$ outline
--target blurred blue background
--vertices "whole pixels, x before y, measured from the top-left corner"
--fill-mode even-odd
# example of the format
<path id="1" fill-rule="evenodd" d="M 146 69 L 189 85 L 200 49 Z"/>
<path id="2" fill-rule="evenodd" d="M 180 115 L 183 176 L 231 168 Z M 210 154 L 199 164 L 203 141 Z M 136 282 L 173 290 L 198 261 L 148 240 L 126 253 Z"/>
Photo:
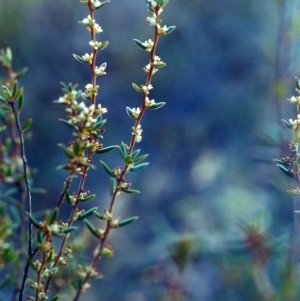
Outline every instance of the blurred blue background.
<path id="1" fill-rule="evenodd" d="M 170 294 L 177 291 L 183 294 L 179 300 L 231 301 L 240 300 L 261 300 L 248 270 L 249 254 L 231 251 L 231 242 L 239 238 L 238 224 L 258 218 L 270 236 L 282 241 L 283 248 L 288 250 L 293 221 L 293 199 L 284 192 L 297 184 L 287 180 L 271 161 L 288 152 L 288 138 L 280 123 L 281 118 L 295 118 L 295 111 L 285 100 L 294 94 L 294 76 L 299 76 L 299 21 L 295 18 L 299 11 L 298 1 L 251 1 L 243 0 L 211 1 L 193 0 L 185 1 L 171 0 L 161 16 L 164 25 L 176 25 L 176 31 L 160 40 L 158 54 L 168 66 L 155 75 L 150 98 L 168 103 L 162 110 L 147 112 L 143 122 L 143 141 L 137 146 L 149 155 L 150 165 L 145 170 L 129 176 L 134 188 L 142 191 L 140 195 L 121 197 L 118 201 L 116 214 L 125 218 L 134 215 L 141 217 L 136 223 L 114 232 L 109 241 L 115 252 L 115 258 L 101 262 L 100 269 L 106 278 L 93 284 L 93 289 L 86 294 L 85 300 L 123 300 L 130 301 L 173 300 Z M 57 120 L 64 117 L 64 108 L 52 102 L 61 95 L 60 81 L 78 83 L 81 90 L 90 81 L 89 68 L 73 60 L 72 53 L 81 55 L 90 51 L 88 32 L 77 23 L 88 15 L 87 8 L 78 1 L 0 0 L 0 48 L 12 47 L 14 55 L 14 66 L 16 70 L 26 66 L 30 69 L 21 82 L 25 89 L 25 106 L 22 118 L 34 117 L 33 138 L 27 148 L 27 156 L 31 166 L 38 169 L 35 186 L 45 188 L 48 193 L 33 198 L 34 210 L 48 208 L 57 202 L 66 174 L 55 169 L 66 160 L 57 144 L 71 140 L 70 131 Z M 140 85 L 146 79 L 142 69 L 148 62 L 148 55 L 135 45 L 133 37 L 144 41 L 152 37 L 152 29 L 146 24 L 147 10 L 143 0 L 113 0 L 95 15 L 104 32 L 98 36 L 101 41 L 109 40 L 109 48 L 99 53 L 98 63 L 107 62 L 107 76 L 99 78 L 100 90 L 98 100 L 108 111 L 104 144 L 109 145 L 129 141 L 132 123 L 125 111 L 126 106 L 135 107 L 139 105 L 140 97 L 131 87 L 132 81 Z M 86 187 L 99 197 L 92 206 L 108 208 L 108 177 L 98 163 L 97 169 L 89 174 Z M 276 256 L 270 262 L 270 276 L 275 286 L 280 282 L 282 257 Z M 183 274 L 178 273 L 178 264 L 174 258 L 174 247 L 188 244 Z M 121 164 L 119 153 L 104 154 L 101 158 L 112 167 Z"/>

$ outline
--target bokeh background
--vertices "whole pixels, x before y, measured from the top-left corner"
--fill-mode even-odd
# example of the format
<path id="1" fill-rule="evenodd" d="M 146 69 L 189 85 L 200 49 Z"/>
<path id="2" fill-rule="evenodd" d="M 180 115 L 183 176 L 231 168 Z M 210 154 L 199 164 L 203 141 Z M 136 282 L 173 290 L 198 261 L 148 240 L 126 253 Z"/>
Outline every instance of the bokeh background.
<path id="1" fill-rule="evenodd" d="M 136 223 L 114 232 L 109 242 L 114 248 L 115 258 L 101 262 L 100 269 L 106 277 L 93 285 L 93 289 L 86 294 L 85 300 L 136 301 L 167 300 L 227 301 L 244 300 L 263 300 L 252 275 L 253 255 L 244 245 L 245 233 L 240 229 L 252 222 L 271 240 L 279 243 L 280 249 L 268 262 L 265 270 L 276 290 L 283 282 L 282 276 L 293 230 L 293 211 L 298 203 L 284 192 L 297 184 L 291 179 L 286 179 L 272 161 L 285 153 L 289 155 L 288 136 L 280 123 L 281 118 L 295 118 L 295 108 L 285 100 L 294 94 L 294 76 L 300 76 L 299 55 L 299 5 L 298 1 L 198 0 L 170 0 L 162 16 L 163 24 L 176 25 L 176 31 L 160 40 L 158 53 L 168 66 L 155 75 L 150 96 L 167 103 L 163 109 L 147 113 L 143 121 L 143 141 L 138 145 L 144 153 L 149 153 L 150 165 L 145 170 L 130 176 L 134 188 L 142 191 L 140 195 L 120 197 L 116 213 L 125 218 L 137 214 L 140 218 Z M 66 161 L 57 144 L 71 140 L 70 131 L 57 120 L 64 117 L 64 108 L 52 102 L 61 95 L 60 81 L 78 83 L 81 90 L 90 80 L 88 67 L 73 60 L 72 53 L 81 55 L 90 51 L 88 31 L 77 23 L 87 16 L 87 7 L 76 1 L 0 0 L 0 48 L 12 47 L 15 69 L 30 68 L 21 83 L 25 88 L 25 106 L 23 118 L 33 117 L 33 139 L 27 147 L 27 156 L 31 166 L 38 169 L 34 186 L 46 188 L 48 194 L 36 196 L 33 201 L 34 211 L 45 209 L 57 202 L 66 174 L 55 167 Z M 107 76 L 99 78 L 100 90 L 98 99 L 108 110 L 104 144 L 109 145 L 129 141 L 132 123 L 125 111 L 125 106 L 136 107 L 139 103 L 139 96 L 131 87 L 131 82 L 144 83 L 145 76 L 142 68 L 148 63 L 148 56 L 135 45 L 133 37 L 144 41 L 152 37 L 152 29 L 146 24 L 147 10 L 143 0 L 113 0 L 95 15 L 104 31 L 98 39 L 110 41 L 109 48 L 99 53 L 98 62 L 107 62 Z M 87 188 L 100 197 L 93 205 L 106 209 L 108 202 L 108 178 L 98 162 L 96 171 L 92 171 L 88 177 Z M 102 160 L 113 166 L 121 164 L 119 154 L 115 152 L 103 155 Z"/>

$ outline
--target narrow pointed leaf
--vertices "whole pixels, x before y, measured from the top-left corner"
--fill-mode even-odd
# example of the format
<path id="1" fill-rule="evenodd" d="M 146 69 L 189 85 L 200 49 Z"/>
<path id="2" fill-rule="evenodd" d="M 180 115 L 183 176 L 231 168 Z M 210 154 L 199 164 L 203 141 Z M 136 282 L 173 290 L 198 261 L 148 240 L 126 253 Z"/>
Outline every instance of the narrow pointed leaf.
<path id="1" fill-rule="evenodd" d="M 92 194 L 82 199 L 81 202 L 86 202 L 90 201 L 94 199 L 96 195 L 94 194 Z"/>
<path id="2" fill-rule="evenodd" d="M 144 45 L 143 44 L 140 40 L 136 39 L 133 39 L 134 41 L 138 46 L 144 50 L 148 48 Z"/>
<path id="3" fill-rule="evenodd" d="M 133 216 L 135 217 L 131 217 L 127 219 L 123 220 L 119 222 L 118 227 L 122 227 L 130 224 L 134 222 L 140 217 L 136 216 Z"/>
<path id="4" fill-rule="evenodd" d="M 78 130 L 77 126 L 72 124 L 73 123 L 70 123 L 66 120 L 62 119 L 58 119 L 69 127 L 76 131 Z"/>
<path id="5" fill-rule="evenodd" d="M 134 83 L 132 83 L 132 86 L 137 92 L 142 93 L 143 93 L 143 91 L 139 86 Z"/>
<path id="6" fill-rule="evenodd" d="M 280 164 L 276 164 L 280 169 L 281 170 L 287 175 L 290 177 L 294 177 L 294 174 L 284 166 Z"/>
<path id="7" fill-rule="evenodd" d="M 108 46 L 109 42 L 108 41 L 104 41 L 106 42 L 103 42 L 101 46 L 100 46 L 98 50 L 103 50 Z"/>
<path id="8" fill-rule="evenodd" d="M 97 238 L 99 238 L 99 236 L 96 229 L 89 220 L 85 219 L 84 221 L 87 227 L 93 235 Z"/>
<path id="9" fill-rule="evenodd" d="M 121 191 L 125 192 L 126 193 L 132 194 L 136 194 L 140 193 L 140 191 L 131 189 L 122 188 Z"/>
<path id="10" fill-rule="evenodd" d="M 151 107 L 148 107 L 149 110 L 154 110 L 158 109 L 162 107 L 167 103 L 164 102 L 161 102 L 153 104 Z"/>
<path id="11" fill-rule="evenodd" d="M 23 132 L 29 129 L 33 121 L 32 117 L 31 119 L 30 117 L 26 122 L 22 128 L 22 130 Z"/>
<path id="12" fill-rule="evenodd" d="M 133 151 L 131 155 L 131 156 L 133 160 L 136 159 L 139 154 L 141 150 L 140 149 L 136 149 L 138 150 Z"/>
<path id="13" fill-rule="evenodd" d="M 111 177 L 116 178 L 116 176 L 112 171 L 104 162 L 100 160 L 100 161 L 103 166 L 105 170 Z"/>
<path id="14" fill-rule="evenodd" d="M 128 153 L 128 151 L 126 145 L 122 142 L 120 146 L 119 147 L 120 152 L 123 159 L 125 159 Z"/>
<path id="15" fill-rule="evenodd" d="M 93 214 L 98 218 L 102 220 L 106 219 L 105 218 L 104 214 L 102 214 L 97 211 L 93 211 Z"/>
<path id="16" fill-rule="evenodd" d="M 72 232 L 77 229 L 79 228 L 77 227 L 71 226 L 73 227 L 69 227 L 63 230 L 62 229 L 62 233 L 67 234 Z"/>
<path id="17" fill-rule="evenodd" d="M 144 154 L 146 155 L 143 155 L 136 159 L 134 161 L 135 164 L 138 163 L 142 162 L 144 159 L 148 157 L 148 154 Z"/>
<path id="18" fill-rule="evenodd" d="M 34 216 L 28 213 L 27 214 L 27 215 L 31 223 L 37 228 L 41 227 L 40 226 L 39 222 L 36 220 Z"/>
<path id="19" fill-rule="evenodd" d="M 283 119 L 281 119 L 282 122 L 285 127 L 289 129 L 292 129 L 294 127 L 290 124 L 291 123 Z"/>
<path id="20" fill-rule="evenodd" d="M 79 62 L 85 64 L 90 64 L 80 56 L 76 54 L 73 54 L 73 57 Z"/>
<path id="21" fill-rule="evenodd" d="M 150 164 L 147 162 L 144 163 L 142 163 L 134 166 L 129 169 L 130 172 L 135 172 L 140 170 L 144 168 Z"/>
<path id="22" fill-rule="evenodd" d="M 176 26 L 169 26 L 165 34 L 170 34 L 173 30 L 174 32 L 174 28 L 175 30 Z"/>
<path id="23" fill-rule="evenodd" d="M 89 217 L 90 216 L 98 209 L 98 207 L 94 207 L 86 211 L 80 215 L 78 216 L 77 220 L 82 220 Z"/>
<path id="24" fill-rule="evenodd" d="M 113 150 L 113 149 L 118 147 L 118 145 L 113 145 L 111 146 L 110 146 L 103 148 L 96 152 L 96 154 L 102 154 L 110 151 Z"/>
<path id="25" fill-rule="evenodd" d="M 52 213 L 50 217 L 48 222 L 50 225 L 57 221 L 59 213 L 59 212 L 58 208 L 55 208 L 55 209 Z"/>

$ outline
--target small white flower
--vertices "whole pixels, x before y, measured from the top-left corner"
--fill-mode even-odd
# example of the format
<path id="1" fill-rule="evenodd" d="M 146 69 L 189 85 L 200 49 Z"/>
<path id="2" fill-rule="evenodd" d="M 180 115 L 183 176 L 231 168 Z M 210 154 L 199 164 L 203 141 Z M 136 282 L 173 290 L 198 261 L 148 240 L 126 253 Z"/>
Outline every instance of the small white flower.
<path id="1" fill-rule="evenodd" d="M 298 105 L 300 105 L 300 98 L 298 95 L 297 97 L 293 96 L 289 99 L 287 99 L 290 103 Z"/>
<path id="2" fill-rule="evenodd" d="M 83 55 L 82 58 L 83 60 L 84 58 L 85 62 L 90 63 L 88 64 L 92 64 L 93 57 L 93 53 L 89 54 L 87 53 Z"/>
<path id="3" fill-rule="evenodd" d="M 147 73 L 151 72 L 150 71 L 151 66 L 149 63 L 148 66 L 147 64 L 145 68 L 142 69 Z M 152 74 L 154 74 L 159 70 L 157 68 L 153 67 L 152 72 Z"/>
<path id="4" fill-rule="evenodd" d="M 159 24 L 157 24 L 158 34 L 161 35 L 165 35 L 167 30 L 168 30 L 168 28 L 165 24 L 162 28 Z"/>
<path id="5" fill-rule="evenodd" d="M 149 89 L 150 90 L 154 87 L 150 84 L 147 86 L 141 86 L 143 92 L 147 94 L 149 93 Z"/>
<path id="6" fill-rule="evenodd" d="M 146 20 L 149 25 L 152 26 L 158 25 L 157 21 L 156 14 L 153 14 L 152 17 L 147 17 Z"/>
<path id="7" fill-rule="evenodd" d="M 140 108 L 133 108 L 131 109 L 132 115 L 132 117 L 135 119 L 137 119 L 139 116 L 141 112 Z"/>
<path id="8" fill-rule="evenodd" d="M 87 17 L 83 19 L 80 23 L 86 26 L 93 26 L 95 24 L 95 20 L 90 17 L 92 16 L 88 15 Z"/>
<path id="9" fill-rule="evenodd" d="M 98 33 L 103 32 L 103 31 L 99 24 L 97 24 L 97 23 L 93 25 L 93 29 L 95 33 Z"/>
<path id="10" fill-rule="evenodd" d="M 105 72 L 106 66 L 102 66 L 98 67 L 96 66 L 94 70 L 95 74 L 98 76 L 104 75 L 107 73 Z"/>
<path id="11" fill-rule="evenodd" d="M 102 45 L 102 42 L 94 41 L 90 41 L 89 44 L 94 50 L 98 50 Z"/>
<path id="12" fill-rule="evenodd" d="M 149 108 L 150 107 L 151 107 L 155 104 L 155 100 L 154 99 L 150 100 L 148 99 L 150 98 L 146 97 L 145 102 L 145 106 Z"/>
<path id="13" fill-rule="evenodd" d="M 98 104 L 97 108 L 95 112 L 100 115 L 107 113 L 107 109 L 106 108 L 102 108 L 101 105 L 102 104 Z"/>
<path id="14" fill-rule="evenodd" d="M 135 142 L 140 142 L 142 140 L 142 136 L 141 135 L 143 131 L 140 124 L 136 127 L 132 127 L 132 135 L 136 136 L 135 137 Z"/>
<path id="15" fill-rule="evenodd" d="M 95 9 L 98 9 L 96 8 L 100 7 L 101 3 L 101 1 L 97 0 L 91 0 L 92 7 Z"/>
<path id="16" fill-rule="evenodd" d="M 150 38 L 149 40 L 144 42 L 145 43 L 142 43 L 145 48 L 146 46 L 146 49 L 144 49 L 148 52 L 152 52 L 151 51 L 153 47 L 154 43 Z"/>

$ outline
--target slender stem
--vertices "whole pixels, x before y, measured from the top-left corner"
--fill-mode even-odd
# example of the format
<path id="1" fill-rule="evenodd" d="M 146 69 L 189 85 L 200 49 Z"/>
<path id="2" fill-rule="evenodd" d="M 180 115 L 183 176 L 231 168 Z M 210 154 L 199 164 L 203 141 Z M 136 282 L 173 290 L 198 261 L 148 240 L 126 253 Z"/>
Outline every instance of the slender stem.
<path id="1" fill-rule="evenodd" d="M 31 194 L 29 182 L 28 177 L 28 165 L 25 153 L 25 149 L 24 142 L 23 132 L 21 128 L 19 117 L 19 115 L 15 108 L 15 103 L 16 102 L 13 101 L 9 102 L 9 103 L 12 109 L 13 115 L 14 113 L 15 121 L 20 140 L 20 145 L 21 157 L 23 164 L 23 170 L 24 178 L 26 189 L 26 209 L 29 214 L 31 214 L 32 213 Z M 32 255 L 32 226 L 30 221 L 28 221 L 28 235 L 29 233 L 28 246 L 27 253 L 30 258 Z M 28 269 L 26 264 L 24 271 L 24 273 L 20 290 L 19 295 L 19 301 L 21 301 L 23 297 L 24 290 L 26 281 L 28 276 Z"/>
<path id="2" fill-rule="evenodd" d="M 158 30 L 155 25 L 154 40 L 153 46 L 150 54 L 150 68 L 147 77 L 145 86 L 150 86 L 153 76 L 154 72 L 154 67 L 151 63 L 153 63 L 156 52 L 157 47 L 159 38 Z M 110 220 L 107 220 L 106 227 L 103 236 L 100 240 L 98 247 L 98 251 L 91 264 L 94 269 L 101 258 L 101 251 L 103 250 L 111 229 Z M 117 181 L 116 189 L 115 189 L 113 194 L 111 198 L 109 209 L 109 213 L 112 214 L 114 210 L 115 201 L 120 191 L 120 184 L 125 181 L 125 175 L 127 174 L 129 166 L 130 165 L 126 164 L 125 165 L 122 172 Z M 141 121 L 147 108 L 145 104 L 147 95 L 146 93 L 143 93 L 141 107 L 141 111 L 137 119 L 136 119 L 134 127 L 136 127 L 141 124 Z M 73 301 L 78 301 L 83 290 L 84 286 L 89 280 L 91 276 L 89 272 L 83 280 L 80 287 L 77 291 Z M 128 155 L 132 154 L 136 141 L 135 135 L 132 135 L 130 142 L 128 151 Z"/>

